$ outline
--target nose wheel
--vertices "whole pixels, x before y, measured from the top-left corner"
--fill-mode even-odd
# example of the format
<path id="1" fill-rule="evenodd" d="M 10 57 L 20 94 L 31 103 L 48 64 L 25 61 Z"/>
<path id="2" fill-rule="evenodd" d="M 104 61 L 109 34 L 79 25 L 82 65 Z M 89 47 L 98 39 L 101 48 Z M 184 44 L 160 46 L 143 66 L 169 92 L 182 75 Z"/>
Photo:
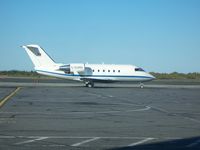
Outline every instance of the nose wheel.
<path id="1" fill-rule="evenodd" d="M 94 82 L 90 81 L 86 81 L 85 84 L 86 87 L 93 88 L 94 86 Z"/>

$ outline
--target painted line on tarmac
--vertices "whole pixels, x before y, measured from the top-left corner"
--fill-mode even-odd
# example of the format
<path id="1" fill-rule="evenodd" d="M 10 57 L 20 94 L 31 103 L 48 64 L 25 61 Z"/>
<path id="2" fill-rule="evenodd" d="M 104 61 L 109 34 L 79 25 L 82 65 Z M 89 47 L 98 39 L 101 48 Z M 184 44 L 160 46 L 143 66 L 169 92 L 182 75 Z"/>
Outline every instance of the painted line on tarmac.
<path id="1" fill-rule="evenodd" d="M 84 112 L 79 111 L 81 112 L 76 111 L 78 112 L 71 112 L 61 113 L 41 112 L 1 112 L 1 114 L 8 114 L 23 115 L 80 115 L 95 114 L 109 114 L 122 113 L 137 112 L 147 111 L 151 109 L 151 107 L 149 106 L 144 106 L 144 108 L 137 109 L 123 110 L 119 110 L 107 111 L 91 112 L 86 111 Z"/>
<path id="2" fill-rule="evenodd" d="M 151 109 L 151 107 L 149 106 L 144 106 L 146 107 L 141 109 L 129 110 L 128 110 L 124 112 L 128 112 L 141 111 L 146 111 Z"/>
<path id="3" fill-rule="evenodd" d="M 137 142 L 132 143 L 128 145 L 130 147 L 135 146 L 141 144 L 142 144 L 151 140 L 154 140 L 156 138 L 146 138 Z"/>
<path id="4" fill-rule="evenodd" d="M 166 110 L 165 109 L 153 106 L 151 106 L 152 109 L 169 115 L 171 114 L 177 117 L 179 117 L 192 121 L 190 122 L 200 123 L 200 120 L 192 118 L 193 117 L 185 117 L 181 115 L 180 115 L 177 113 L 173 113 Z"/>
<path id="5" fill-rule="evenodd" d="M 139 141 L 129 144 L 128 147 L 139 145 L 145 143 L 149 141 L 156 140 L 172 140 L 183 139 L 179 137 L 158 137 L 160 138 L 152 137 L 141 137 L 135 136 L 137 137 L 133 137 L 123 136 L 125 137 L 117 136 L 104 136 L 100 137 L 88 136 L 26 136 L 20 135 L 16 136 L 8 135 L 0 135 L 0 139 L 22 139 L 26 138 L 27 139 L 31 139 L 29 140 L 24 141 L 20 142 L 14 144 L 16 145 L 20 145 L 27 144 L 43 140 L 48 139 L 86 139 L 80 142 L 76 143 L 75 143 L 71 145 L 55 144 L 40 145 L 40 146 L 49 147 L 61 147 L 68 146 L 77 147 L 87 143 L 95 141 L 101 139 L 111 139 L 109 140 L 116 139 L 133 140 L 139 140 Z M 198 145 L 200 141 L 200 140 L 198 140 L 188 145 L 188 147 L 192 147 Z"/>
<path id="6" fill-rule="evenodd" d="M 66 139 L 64 138 L 69 139 L 91 139 L 96 138 L 98 137 L 90 136 L 42 136 L 44 135 L 38 136 L 28 136 L 18 135 L 14 136 L 10 135 L 0 135 L 0 139 L 4 139 L 8 138 L 12 139 L 13 138 L 20 138 L 35 139 L 41 138 L 43 137 L 55 139 Z M 150 138 L 152 137 L 140 137 L 134 136 L 136 137 L 129 136 L 131 137 L 127 136 L 101 136 L 103 137 L 99 137 L 97 138 L 106 139 L 139 139 L 137 140 L 143 139 Z M 166 139 L 180 139 L 180 136 L 179 138 L 177 137 L 166 137 Z M 154 139 L 156 139 L 155 137 Z"/>
<path id="7" fill-rule="evenodd" d="M 200 120 L 195 119 L 190 117 L 185 117 L 185 119 L 189 119 L 191 121 L 198 123 L 200 123 Z"/>
<path id="8" fill-rule="evenodd" d="M 99 139 L 101 138 L 99 137 L 95 137 L 93 138 L 79 142 L 79 143 L 72 144 L 71 146 L 76 147 L 81 145 L 87 143 L 98 140 Z"/>
<path id="9" fill-rule="evenodd" d="M 40 145 L 40 147 L 67 147 L 67 145 L 55 144 L 51 144 L 47 145 Z"/>
<path id="10" fill-rule="evenodd" d="M 21 87 L 17 87 L 16 89 L 7 96 L 3 98 L 0 102 L 0 108 L 11 98 L 21 89 Z"/>
<path id="11" fill-rule="evenodd" d="M 43 135 L 37 136 L 38 135 L 34 136 L 30 136 L 18 135 L 0 135 L 0 139 L 9 139 L 18 138 L 35 139 L 45 138 L 52 139 L 91 139 L 96 138 L 98 137 L 93 136 L 47 136 Z M 132 136 L 103 136 L 101 137 L 101 136 L 99 137 L 97 138 L 103 139 L 135 139 L 140 140 L 153 138 L 154 139 L 159 139 L 170 140 L 182 139 L 184 138 L 178 137 L 162 137 L 158 138 L 154 137 L 135 136 L 136 137 Z"/>
<path id="12" fill-rule="evenodd" d="M 41 137 L 39 138 L 34 139 L 32 140 L 28 140 L 21 142 L 15 143 L 15 145 L 20 145 L 30 143 L 37 141 L 39 141 L 49 138 L 47 137 Z"/>

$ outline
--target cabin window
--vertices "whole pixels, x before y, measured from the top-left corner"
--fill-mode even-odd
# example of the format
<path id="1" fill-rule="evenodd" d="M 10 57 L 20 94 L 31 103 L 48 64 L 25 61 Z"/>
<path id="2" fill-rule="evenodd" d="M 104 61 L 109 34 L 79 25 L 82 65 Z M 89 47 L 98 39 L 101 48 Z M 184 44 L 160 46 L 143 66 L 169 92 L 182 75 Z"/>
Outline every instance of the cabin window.
<path id="1" fill-rule="evenodd" d="M 112 71 L 115 72 L 115 70 Z"/>
<path id="2" fill-rule="evenodd" d="M 120 73 L 120 70 L 117 71 Z"/>
<path id="3" fill-rule="evenodd" d="M 105 70 L 102 71 L 105 72 Z"/>
<path id="4" fill-rule="evenodd" d="M 135 71 L 145 71 L 141 68 L 135 68 Z"/>
<path id="5" fill-rule="evenodd" d="M 110 72 L 110 70 L 107 71 Z"/>
<path id="6" fill-rule="evenodd" d="M 93 68 L 93 72 L 95 72 L 95 70 Z"/>
<path id="7" fill-rule="evenodd" d="M 97 71 L 100 72 L 100 70 Z"/>

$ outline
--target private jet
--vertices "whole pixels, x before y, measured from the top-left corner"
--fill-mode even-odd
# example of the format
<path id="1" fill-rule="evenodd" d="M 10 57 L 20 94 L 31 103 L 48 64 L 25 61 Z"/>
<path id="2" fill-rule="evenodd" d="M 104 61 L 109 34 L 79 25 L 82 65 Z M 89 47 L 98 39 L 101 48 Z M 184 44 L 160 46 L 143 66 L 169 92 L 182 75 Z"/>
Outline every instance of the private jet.
<path id="1" fill-rule="evenodd" d="M 77 63 L 71 63 L 67 64 L 57 63 L 38 45 L 36 45 L 30 44 L 32 45 L 26 45 L 21 47 L 25 49 L 25 50 L 34 64 L 34 68 L 36 72 L 40 74 L 69 80 L 73 80 L 80 81 L 84 82 L 86 87 L 94 87 L 94 83 L 99 82 L 105 83 L 122 82 L 135 82 L 140 83 L 140 87 L 143 88 L 144 86 L 143 82 L 150 81 L 155 79 L 155 77 L 149 73 L 148 73 L 141 68 L 133 65 L 128 65 L 106 64 L 99 64 Z"/>

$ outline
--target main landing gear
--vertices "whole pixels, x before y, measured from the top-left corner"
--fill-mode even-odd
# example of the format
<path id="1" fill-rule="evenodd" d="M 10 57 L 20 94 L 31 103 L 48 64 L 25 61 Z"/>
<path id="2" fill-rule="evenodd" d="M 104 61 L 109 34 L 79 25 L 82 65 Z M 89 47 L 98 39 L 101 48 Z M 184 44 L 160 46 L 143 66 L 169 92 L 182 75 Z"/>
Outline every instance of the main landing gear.
<path id="1" fill-rule="evenodd" d="M 141 89 L 144 88 L 144 84 L 142 83 L 141 82 L 139 86 Z"/>
<path id="2" fill-rule="evenodd" d="M 93 88 L 94 86 L 94 82 L 90 81 L 86 81 L 85 84 L 86 87 Z"/>

